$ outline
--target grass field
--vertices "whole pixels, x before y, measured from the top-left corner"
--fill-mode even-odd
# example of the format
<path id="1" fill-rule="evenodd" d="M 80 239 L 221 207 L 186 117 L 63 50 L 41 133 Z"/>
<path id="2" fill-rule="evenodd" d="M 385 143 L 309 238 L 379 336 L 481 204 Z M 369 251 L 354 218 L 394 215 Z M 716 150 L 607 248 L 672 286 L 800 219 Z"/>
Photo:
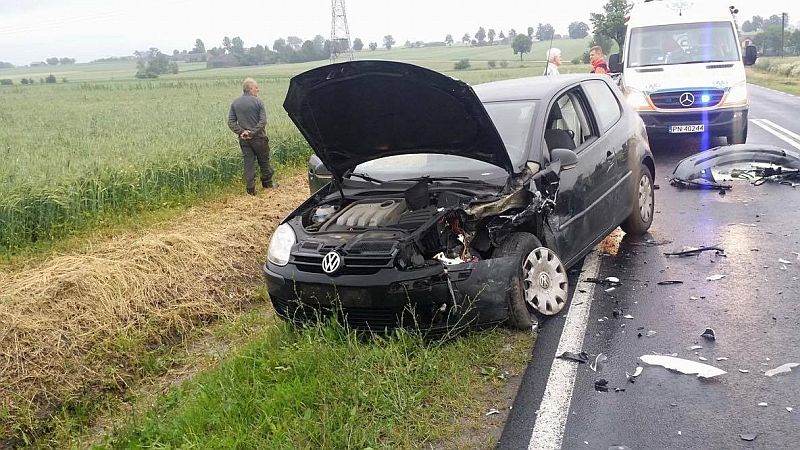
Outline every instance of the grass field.
<path id="1" fill-rule="evenodd" d="M 785 58 L 769 57 L 763 58 L 762 56 L 752 68 L 748 68 L 747 73 L 748 82 L 756 84 L 773 89 L 797 95 L 800 95 L 800 57 L 789 57 Z"/>
<path id="2" fill-rule="evenodd" d="M 0 250 L 6 256 L 34 244 L 51 241 L 122 214 L 132 214 L 192 200 L 240 178 L 240 158 L 237 142 L 224 123 L 230 100 L 238 94 L 242 77 L 254 76 L 265 85 L 263 94 L 270 118 L 268 131 L 277 164 L 282 165 L 301 164 L 310 151 L 281 107 L 291 76 L 327 62 L 205 70 L 198 64 L 186 65 L 181 73 L 147 81 L 133 79 L 133 63 L 109 63 L 67 66 L 53 74 L 73 81 L 51 85 L 0 87 L 0 151 L 4 160 L 0 170 Z M 475 84 L 500 79 L 539 75 L 543 64 L 515 61 L 509 46 L 484 48 L 452 47 L 363 52 L 358 56 L 412 61 Z M 0 70 L 0 77 L 44 76 L 50 69 L 32 68 Z M 555 42 L 565 50 L 565 59 L 584 48 L 584 40 Z M 507 69 L 488 69 L 487 60 L 506 55 L 512 61 Z M 453 72 L 453 61 L 464 57 L 473 58 L 473 70 Z M 544 43 L 537 43 L 530 57 L 540 59 L 546 48 Z"/>

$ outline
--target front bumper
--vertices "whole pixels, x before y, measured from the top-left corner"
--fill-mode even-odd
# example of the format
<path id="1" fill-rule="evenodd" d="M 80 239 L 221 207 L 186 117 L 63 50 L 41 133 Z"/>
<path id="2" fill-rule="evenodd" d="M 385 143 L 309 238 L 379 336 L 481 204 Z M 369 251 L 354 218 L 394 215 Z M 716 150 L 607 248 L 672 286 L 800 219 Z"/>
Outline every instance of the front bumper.
<path id="1" fill-rule="evenodd" d="M 669 135 L 669 128 L 674 125 L 688 125 L 705 124 L 705 133 L 717 136 L 724 136 L 746 127 L 748 115 L 748 106 L 733 108 L 725 108 L 703 111 L 684 110 L 680 111 L 643 111 L 639 112 L 646 126 L 648 135 Z"/>
<path id="2" fill-rule="evenodd" d="M 441 266 L 433 266 L 415 270 L 401 271 L 393 268 L 385 269 L 374 275 L 349 275 L 335 276 L 301 271 L 291 264 L 282 268 L 267 262 L 263 270 L 271 302 L 280 316 L 298 324 L 334 316 L 353 328 L 379 331 L 396 328 L 447 329 L 479 325 L 489 325 L 504 322 L 508 315 L 510 281 L 517 267 L 512 258 L 499 258 L 470 263 L 448 266 L 446 274 Z"/>

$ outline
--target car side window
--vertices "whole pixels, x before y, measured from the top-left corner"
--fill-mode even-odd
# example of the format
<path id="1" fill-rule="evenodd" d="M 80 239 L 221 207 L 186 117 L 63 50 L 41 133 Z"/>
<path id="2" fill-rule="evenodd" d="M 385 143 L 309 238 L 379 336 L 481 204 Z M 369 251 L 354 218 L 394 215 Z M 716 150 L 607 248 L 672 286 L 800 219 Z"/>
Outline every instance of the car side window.
<path id="1" fill-rule="evenodd" d="M 621 109 L 616 96 L 605 82 L 601 80 L 591 80 L 583 83 L 583 87 L 586 94 L 591 100 L 593 110 L 601 133 L 605 132 L 613 126 L 621 117 Z"/>
<path id="2" fill-rule="evenodd" d="M 573 89 L 560 96 L 551 107 L 545 129 L 545 142 L 549 151 L 558 148 L 565 148 L 571 150 L 579 151 L 583 146 L 594 134 L 583 106 L 579 89 Z"/>

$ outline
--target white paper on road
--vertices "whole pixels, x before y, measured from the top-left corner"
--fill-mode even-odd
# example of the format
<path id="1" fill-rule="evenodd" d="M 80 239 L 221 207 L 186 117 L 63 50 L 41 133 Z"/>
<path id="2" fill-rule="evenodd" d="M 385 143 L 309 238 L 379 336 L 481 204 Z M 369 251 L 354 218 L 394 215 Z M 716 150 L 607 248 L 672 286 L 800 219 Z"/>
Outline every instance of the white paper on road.
<path id="1" fill-rule="evenodd" d="M 660 355 L 644 355 L 639 358 L 644 364 L 659 366 L 686 374 L 697 374 L 698 377 L 707 379 L 717 376 L 726 374 L 727 372 L 716 367 L 698 362 L 670 356 Z"/>

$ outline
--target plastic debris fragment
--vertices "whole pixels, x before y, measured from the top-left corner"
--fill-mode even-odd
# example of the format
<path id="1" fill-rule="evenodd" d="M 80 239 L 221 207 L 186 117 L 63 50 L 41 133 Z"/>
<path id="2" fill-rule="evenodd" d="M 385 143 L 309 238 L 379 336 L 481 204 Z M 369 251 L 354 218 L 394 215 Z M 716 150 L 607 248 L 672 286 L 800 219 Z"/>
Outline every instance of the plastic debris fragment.
<path id="1" fill-rule="evenodd" d="M 622 317 L 625 319 L 633 320 L 634 318 L 635 317 L 629 314 L 627 314 Z"/>
<path id="2" fill-rule="evenodd" d="M 790 261 L 786 260 L 782 258 L 781 258 L 777 261 L 781 264 L 789 265 L 794 264 Z"/>
<path id="3" fill-rule="evenodd" d="M 488 416 L 498 414 L 500 413 L 500 411 L 496 409 L 492 408 L 486 414 L 485 412 L 485 416 Z"/>
<path id="4" fill-rule="evenodd" d="M 656 335 L 657 333 L 657 331 L 652 330 L 648 330 L 646 334 L 647 337 L 652 337 Z"/>
<path id="5" fill-rule="evenodd" d="M 663 280 L 665 281 L 660 281 L 656 284 L 661 285 L 675 285 L 682 284 L 685 282 L 678 280 Z"/>
<path id="6" fill-rule="evenodd" d="M 662 355 L 644 355 L 639 358 L 644 364 L 659 366 L 686 374 L 695 374 L 700 378 L 708 379 L 728 373 L 723 370 L 710 365 L 680 358 Z"/>
<path id="7" fill-rule="evenodd" d="M 714 330 L 710 328 L 706 328 L 706 330 L 700 336 L 708 340 L 713 341 L 715 340 L 715 334 Z"/>
<path id="8" fill-rule="evenodd" d="M 757 438 L 757 434 L 755 433 L 748 433 L 744 434 L 740 434 L 740 439 L 746 441 L 753 441 Z"/>
<path id="9" fill-rule="evenodd" d="M 695 256 L 699 255 L 703 252 L 708 251 L 715 251 L 716 255 L 724 256 L 724 251 L 721 247 L 715 246 L 704 246 L 700 247 L 684 247 L 681 251 L 669 252 L 664 253 L 665 256 L 676 256 L 680 257 Z"/>
<path id="10" fill-rule="evenodd" d="M 575 353 L 566 351 L 557 357 L 557 358 L 576 362 L 581 363 L 587 363 L 589 360 L 589 355 L 585 352 Z"/>
<path id="11" fill-rule="evenodd" d="M 717 281 L 722 279 L 726 277 L 726 275 L 720 274 L 717 274 L 707 277 L 707 281 Z"/>
<path id="12" fill-rule="evenodd" d="M 768 405 L 768 403 L 766 402 L 762 402 L 758 403 L 758 406 L 761 407 L 767 407 Z"/>
<path id="13" fill-rule="evenodd" d="M 604 379 L 600 379 L 596 380 L 594 384 L 595 390 L 599 392 L 608 392 L 608 381 Z"/>
<path id="14" fill-rule="evenodd" d="M 744 373 L 745 374 L 750 372 L 749 370 L 745 369 L 738 369 L 740 373 Z"/>
<path id="15" fill-rule="evenodd" d="M 689 346 L 689 350 L 698 350 L 703 348 L 703 346 L 699 345 L 694 345 L 690 347 Z"/>
<path id="16" fill-rule="evenodd" d="M 607 356 L 606 356 L 602 353 L 601 353 L 597 355 L 595 359 L 589 366 L 591 370 L 596 372 L 602 368 L 601 364 L 608 360 Z"/>
<path id="17" fill-rule="evenodd" d="M 786 410 L 791 413 L 792 411 L 793 413 L 793 408 L 791 407 L 786 407 Z"/>
<path id="18" fill-rule="evenodd" d="M 717 356 L 716 361 L 726 361 L 730 358 L 726 357 L 718 357 Z"/>
<path id="19" fill-rule="evenodd" d="M 794 368 L 800 366 L 800 363 L 787 363 L 765 372 L 765 376 L 770 377 L 780 374 L 785 374 L 790 372 Z"/>
<path id="20" fill-rule="evenodd" d="M 631 374 L 626 371 L 625 375 L 626 375 L 627 380 L 632 383 L 634 383 L 636 379 L 640 376 L 644 369 L 640 366 L 636 366 L 638 367 L 634 370 L 633 374 Z"/>

